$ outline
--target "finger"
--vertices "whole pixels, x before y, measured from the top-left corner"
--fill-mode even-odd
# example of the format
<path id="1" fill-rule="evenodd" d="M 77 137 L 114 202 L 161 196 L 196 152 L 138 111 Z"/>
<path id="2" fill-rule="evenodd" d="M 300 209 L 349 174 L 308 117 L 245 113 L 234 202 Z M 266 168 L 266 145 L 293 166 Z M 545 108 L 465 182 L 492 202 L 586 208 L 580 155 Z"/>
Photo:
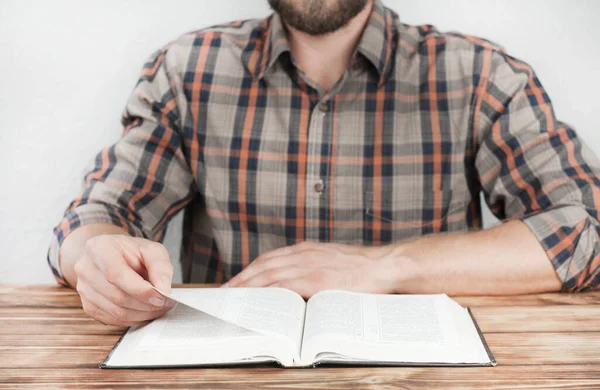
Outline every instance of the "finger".
<path id="1" fill-rule="evenodd" d="M 85 313 L 91 318 L 105 325 L 126 326 L 132 326 L 136 324 L 115 323 L 113 318 L 101 309 L 94 305 L 86 299 L 82 297 L 82 307 Z"/>
<path id="2" fill-rule="evenodd" d="M 143 279 L 148 280 L 147 270 L 145 268 L 139 248 L 140 244 L 143 244 L 146 240 L 131 237 L 133 238 L 122 240 L 118 240 L 118 244 L 120 245 L 123 255 L 123 257 L 132 269 L 141 276 Z"/>
<path id="3" fill-rule="evenodd" d="M 104 313 L 108 316 L 109 323 L 114 325 L 121 324 L 136 324 L 154 319 L 164 314 L 174 306 L 174 302 L 166 305 L 158 311 L 142 311 L 120 307 L 117 306 L 87 284 L 83 284 L 78 290 L 85 300 L 91 304 L 95 309 L 92 315 L 95 319 L 99 316 L 106 320 Z M 98 314 L 99 310 L 102 313 Z M 102 323 L 108 323 L 104 321 Z"/>
<path id="4" fill-rule="evenodd" d="M 260 257 L 255 260 L 245 269 L 229 281 L 226 286 L 229 287 L 237 287 L 242 282 L 249 279 L 255 275 L 268 269 L 286 266 L 292 266 L 301 262 L 311 262 L 315 266 L 314 262 L 324 251 L 320 249 L 322 244 L 309 242 L 305 242 L 291 247 L 280 248 L 277 252 L 282 254 L 281 256 L 269 255 L 269 257 Z"/>
<path id="5" fill-rule="evenodd" d="M 291 267 L 302 261 L 302 259 L 306 259 L 306 252 L 298 252 L 300 253 L 291 254 L 278 257 L 272 257 L 267 260 L 265 260 L 258 262 L 253 262 L 245 269 L 228 282 L 228 287 L 239 287 L 241 283 L 246 281 L 261 273 L 271 269 L 286 267 Z"/>
<path id="6" fill-rule="evenodd" d="M 86 244 L 86 255 L 100 270 L 107 281 L 113 285 L 139 301 L 162 307 L 166 302 L 165 298 L 159 293 L 153 289 L 152 285 L 138 274 L 126 263 L 121 247 L 117 242 L 117 238 L 111 237 L 112 241 L 89 240 Z"/>
<path id="7" fill-rule="evenodd" d="M 289 279 L 294 279 L 302 277 L 312 270 L 300 267 L 282 267 L 278 268 L 268 269 L 255 275 L 250 278 L 243 281 L 236 286 L 238 287 L 264 287 Z"/>
<path id="8" fill-rule="evenodd" d="M 121 321 L 118 321 L 113 318 L 106 312 L 90 303 L 84 304 L 84 310 L 90 317 L 104 325 L 113 326 L 120 326 L 124 327 L 135 326 L 141 324 L 141 323 Z"/>
<path id="9" fill-rule="evenodd" d="M 118 307 L 133 309 L 143 311 L 156 311 L 161 309 L 163 307 L 156 306 L 149 303 L 140 301 L 131 296 L 110 283 L 104 277 L 94 277 L 94 275 L 101 275 L 100 269 L 92 262 L 87 262 L 84 272 L 81 279 Z"/>
<path id="10" fill-rule="evenodd" d="M 267 287 L 276 287 L 288 289 L 293 291 L 301 295 L 304 299 L 308 299 L 314 295 L 318 292 L 325 289 L 314 285 L 308 277 L 302 277 L 298 278 L 283 280 L 273 284 Z"/>
<path id="11" fill-rule="evenodd" d="M 266 260 L 274 257 L 278 257 L 285 256 L 302 251 L 314 248 L 318 243 L 313 242 L 309 241 L 305 241 L 300 243 L 279 248 L 269 251 L 263 253 L 256 258 L 254 262 Z"/>
<path id="12" fill-rule="evenodd" d="M 111 317 L 109 314 L 98 308 L 98 309 L 95 310 L 95 315 L 91 318 L 93 318 L 101 323 L 105 325 L 116 326 L 122 326 L 126 327 L 139 325 L 137 323 L 133 322 L 118 321 Z"/>
<path id="13" fill-rule="evenodd" d="M 171 290 L 171 285 L 173 273 L 173 267 L 166 249 L 162 244 L 148 241 L 147 241 L 139 247 L 140 252 L 142 256 L 142 260 L 148 272 L 148 279 L 152 285 L 167 294 L 169 294 Z"/>

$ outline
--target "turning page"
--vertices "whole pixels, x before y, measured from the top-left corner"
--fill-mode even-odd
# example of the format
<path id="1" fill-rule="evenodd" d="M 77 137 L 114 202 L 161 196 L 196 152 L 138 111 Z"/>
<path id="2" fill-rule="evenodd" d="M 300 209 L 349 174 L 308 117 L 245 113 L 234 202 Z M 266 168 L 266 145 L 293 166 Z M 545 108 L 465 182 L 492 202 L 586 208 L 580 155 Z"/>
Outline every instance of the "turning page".
<path id="1" fill-rule="evenodd" d="M 305 311 L 305 301 L 298 295 L 286 289 L 174 289 L 170 297 L 178 301 L 177 306 L 165 315 L 143 326 L 130 328 L 102 366 L 106 367 L 145 366 L 173 366 L 271 361 L 277 360 L 284 365 L 291 365 L 299 359 L 299 351 L 302 337 Z"/>
<path id="2" fill-rule="evenodd" d="M 302 297 L 290 290 L 278 288 L 218 288 L 190 289 L 183 288 L 172 290 L 168 297 L 186 305 L 232 324 L 272 337 L 285 337 L 297 347 L 301 345 L 306 304 Z"/>

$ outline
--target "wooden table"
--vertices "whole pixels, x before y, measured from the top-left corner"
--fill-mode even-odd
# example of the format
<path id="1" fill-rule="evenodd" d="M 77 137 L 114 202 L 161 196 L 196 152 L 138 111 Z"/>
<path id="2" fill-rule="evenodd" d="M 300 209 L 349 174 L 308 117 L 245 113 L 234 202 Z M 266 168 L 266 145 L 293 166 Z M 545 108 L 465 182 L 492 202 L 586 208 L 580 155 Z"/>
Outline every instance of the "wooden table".
<path id="1" fill-rule="evenodd" d="M 97 367 L 125 329 L 102 325 L 87 317 L 81 308 L 79 297 L 73 290 L 49 285 L 0 285 L 0 389 L 41 388 L 45 387 L 82 389 L 91 388 L 219 388 L 252 390 L 265 388 L 308 389 L 318 388 L 347 389 L 384 388 L 419 389 L 424 388 L 455 389 L 462 388 L 493 389 L 574 388 L 600 389 L 600 292 L 579 294 L 547 294 L 511 297 L 464 297 L 455 299 L 464 306 L 470 306 L 499 365 L 492 368 L 439 368 L 415 367 L 283 369 L 274 367 L 217 369 L 101 370 Z"/>

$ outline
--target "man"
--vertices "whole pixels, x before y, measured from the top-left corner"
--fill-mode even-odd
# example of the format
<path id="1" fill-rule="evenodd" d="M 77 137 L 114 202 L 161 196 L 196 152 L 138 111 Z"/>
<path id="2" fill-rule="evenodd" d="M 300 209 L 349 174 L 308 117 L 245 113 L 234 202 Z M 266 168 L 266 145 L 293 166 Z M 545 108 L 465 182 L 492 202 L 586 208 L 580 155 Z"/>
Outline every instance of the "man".
<path id="1" fill-rule="evenodd" d="M 169 291 L 173 270 L 165 248 L 159 243 L 169 219 L 185 207 L 182 265 L 184 282 L 218 282 L 233 287 L 281 286 L 308 297 L 325 288 L 383 293 L 513 294 L 594 289 L 600 285 L 600 256 L 598 211 L 600 204 L 598 162 L 570 128 L 556 119 L 549 98 L 530 67 L 485 40 L 456 34 L 443 34 L 429 26 L 407 26 L 377 0 L 268 0 L 276 14 L 266 20 L 239 22 L 187 34 L 154 54 L 146 64 L 124 113 L 124 136 L 97 156 L 94 168 L 86 175 L 83 193 L 70 206 L 56 231 L 48 259 L 58 281 L 78 288 L 86 313 L 106 324 L 131 325 L 160 316 L 171 307 L 151 286 Z M 505 222 L 492 229 L 481 230 L 480 191 L 495 214 Z"/>

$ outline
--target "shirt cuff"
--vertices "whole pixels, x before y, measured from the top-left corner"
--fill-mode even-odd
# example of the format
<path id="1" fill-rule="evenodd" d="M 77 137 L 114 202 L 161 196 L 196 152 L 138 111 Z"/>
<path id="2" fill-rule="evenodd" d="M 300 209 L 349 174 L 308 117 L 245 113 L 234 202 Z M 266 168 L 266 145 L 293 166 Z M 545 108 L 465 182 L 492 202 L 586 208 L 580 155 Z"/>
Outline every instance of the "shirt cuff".
<path id="1" fill-rule="evenodd" d="M 88 203 L 67 211 L 63 219 L 55 229 L 46 260 L 57 282 L 62 285 L 69 286 L 66 280 L 62 275 L 59 262 L 59 251 L 63 241 L 71 232 L 82 226 L 97 223 L 104 223 L 113 225 L 121 228 L 128 232 L 131 236 L 138 237 L 145 237 L 142 228 L 132 221 L 132 215 L 125 211 L 108 205 L 96 203 Z"/>
<path id="2" fill-rule="evenodd" d="M 537 238 L 545 251 L 558 277 L 562 283 L 562 291 L 571 292 L 585 290 L 591 288 L 590 276 L 593 272 L 591 263 L 598 251 L 598 236 L 597 225 L 583 207 L 578 205 L 564 205 L 522 216 L 521 220 L 527 225 Z"/>

